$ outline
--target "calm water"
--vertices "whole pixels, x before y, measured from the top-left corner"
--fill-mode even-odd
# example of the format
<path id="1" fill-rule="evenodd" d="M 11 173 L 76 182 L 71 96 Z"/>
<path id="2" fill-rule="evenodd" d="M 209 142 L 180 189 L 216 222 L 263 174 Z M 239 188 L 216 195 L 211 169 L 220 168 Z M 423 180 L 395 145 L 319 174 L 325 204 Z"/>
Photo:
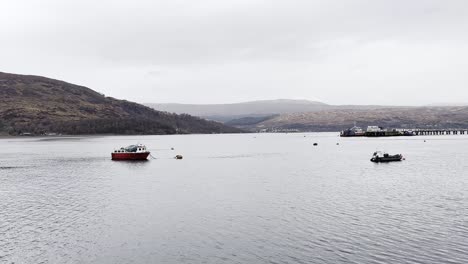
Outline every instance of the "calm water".
<path id="1" fill-rule="evenodd" d="M 445 136 L 373 139 L 340 139 L 335 132 L 310 134 L 277 134 L 99 137 L 47 139 L 33 138 L 0 139 L 0 262 L 13 263 L 468 263 L 468 136 Z M 110 160 L 110 151 L 116 147 L 138 142 L 145 143 L 157 159 L 146 162 L 114 162 Z M 374 164 L 369 161 L 371 154 L 377 149 L 403 153 L 407 160 L 399 163 Z M 184 160 L 171 159 L 177 154 L 183 154 Z"/>

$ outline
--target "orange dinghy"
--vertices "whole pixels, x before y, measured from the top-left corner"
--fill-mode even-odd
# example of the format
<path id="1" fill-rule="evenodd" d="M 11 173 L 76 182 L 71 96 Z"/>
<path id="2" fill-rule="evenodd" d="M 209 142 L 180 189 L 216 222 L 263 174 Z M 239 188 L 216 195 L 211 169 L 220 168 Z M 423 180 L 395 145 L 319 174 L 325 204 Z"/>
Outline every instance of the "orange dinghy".
<path id="1" fill-rule="evenodd" d="M 127 147 L 123 147 L 119 149 L 114 150 L 111 154 L 112 160 L 147 160 L 147 158 L 150 154 L 150 153 L 144 145 L 140 144 L 136 145 L 131 145 Z"/>

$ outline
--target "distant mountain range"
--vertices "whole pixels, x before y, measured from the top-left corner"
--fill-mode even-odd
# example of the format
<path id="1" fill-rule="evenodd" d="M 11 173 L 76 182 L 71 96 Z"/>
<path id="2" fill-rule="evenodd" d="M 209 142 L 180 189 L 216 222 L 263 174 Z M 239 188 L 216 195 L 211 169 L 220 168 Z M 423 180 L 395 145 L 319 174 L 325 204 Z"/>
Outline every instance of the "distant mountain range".
<path id="1" fill-rule="evenodd" d="M 424 106 L 431 107 L 448 107 L 453 106 L 451 107 L 460 106 L 468 106 L 468 103 L 458 102 L 454 103 L 435 103 L 426 105 Z"/>
<path id="2" fill-rule="evenodd" d="M 236 128 L 229 127 L 220 123 L 206 120 L 185 114 L 181 115 L 158 111 L 136 103 L 107 97 L 88 88 L 61 81 L 38 76 L 12 74 L 0 72 L 0 134 L 11 134 L 9 135 L 54 133 L 71 134 L 156 134 L 241 132 Z"/>
<path id="3" fill-rule="evenodd" d="M 422 107 L 400 106 L 358 105 L 330 105 L 319 102 L 302 100 L 291 100 L 281 99 L 268 101 L 256 101 L 236 104 L 216 105 L 155 104 L 148 105 L 162 111 L 181 113 L 187 113 L 222 122 L 228 125 L 251 131 L 286 131 L 290 130 L 307 131 L 339 131 L 353 126 L 355 122 L 361 126 L 376 125 L 395 128 L 468 128 L 468 106 L 428 106 Z"/>
<path id="4" fill-rule="evenodd" d="M 61 81 L 38 76 L 12 74 L 0 72 L 0 134 L 31 134 L 36 135 L 48 133 L 75 134 L 147 134 L 230 133 L 246 131 L 338 131 L 352 126 L 355 122 L 360 126 L 376 125 L 397 128 L 468 128 L 468 106 L 427 106 L 423 107 L 338 105 L 330 105 L 315 101 L 279 99 L 231 104 L 197 105 L 189 104 L 150 104 L 146 106 L 124 100 L 120 100 L 105 96 L 88 88 Z"/>
<path id="5" fill-rule="evenodd" d="M 146 105 L 160 111 L 164 111 L 181 114 L 186 113 L 197 116 L 223 122 L 226 122 L 234 119 L 248 117 L 261 117 L 279 114 L 315 111 L 329 108 L 328 105 L 320 102 L 304 100 L 299 100 L 279 99 L 277 100 L 267 100 L 228 104 L 174 104 L 176 103 L 160 104 L 150 103 Z"/>

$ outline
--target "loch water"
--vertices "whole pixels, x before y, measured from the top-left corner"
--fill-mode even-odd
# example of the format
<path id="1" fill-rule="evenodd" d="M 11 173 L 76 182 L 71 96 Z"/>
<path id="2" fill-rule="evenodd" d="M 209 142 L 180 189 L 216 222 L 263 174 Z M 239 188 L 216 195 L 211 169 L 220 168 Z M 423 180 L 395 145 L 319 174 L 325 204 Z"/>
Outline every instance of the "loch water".
<path id="1" fill-rule="evenodd" d="M 275 134 L 73 137 L 17 138 L 0 138 L 0 263 L 292 263 L 468 263 L 468 135 L 383 138 L 340 138 L 337 133 Z M 119 162 L 110 160 L 110 153 L 114 148 L 142 142 L 151 150 L 154 158 L 144 162 Z M 403 154 L 407 160 L 377 165 L 368 160 L 376 149 Z M 184 156 L 183 161 L 172 158 L 178 153 Z"/>

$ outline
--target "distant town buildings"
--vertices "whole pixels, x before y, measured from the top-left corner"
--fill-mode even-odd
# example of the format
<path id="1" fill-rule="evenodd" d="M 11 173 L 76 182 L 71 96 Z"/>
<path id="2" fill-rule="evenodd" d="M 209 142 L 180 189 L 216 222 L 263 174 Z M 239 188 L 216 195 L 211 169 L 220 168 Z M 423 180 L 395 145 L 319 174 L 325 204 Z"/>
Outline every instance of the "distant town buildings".
<path id="1" fill-rule="evenodd" d="M 266 128 L 256 131 L 259 133 L 291 133 L 300 132 L 300 130 L 296 129 L 291 129 L 273 128 Z"/>

